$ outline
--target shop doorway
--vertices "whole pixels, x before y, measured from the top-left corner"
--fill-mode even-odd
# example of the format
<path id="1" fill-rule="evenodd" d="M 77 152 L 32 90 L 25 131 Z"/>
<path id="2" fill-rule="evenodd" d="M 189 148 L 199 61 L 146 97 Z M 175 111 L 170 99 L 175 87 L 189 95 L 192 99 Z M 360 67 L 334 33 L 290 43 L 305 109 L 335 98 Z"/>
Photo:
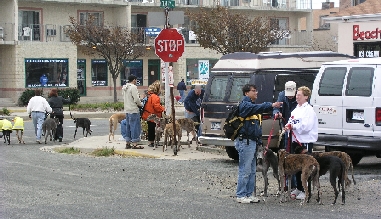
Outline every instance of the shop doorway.
<path id="1" fill-rule="evenodd" d="M 148 85 L 152 84 L 154 81 L 159 80 L 160 80 L 160 59 L 150 59 L 152 60 L 148 60 Z"/>
<path id="2" fill-rule="evenodd" d="M 82 96 L 86 96 L 86 59 L 78 59 L 77 62 L 77 89 L 79 90 L 79 94 Z"/>

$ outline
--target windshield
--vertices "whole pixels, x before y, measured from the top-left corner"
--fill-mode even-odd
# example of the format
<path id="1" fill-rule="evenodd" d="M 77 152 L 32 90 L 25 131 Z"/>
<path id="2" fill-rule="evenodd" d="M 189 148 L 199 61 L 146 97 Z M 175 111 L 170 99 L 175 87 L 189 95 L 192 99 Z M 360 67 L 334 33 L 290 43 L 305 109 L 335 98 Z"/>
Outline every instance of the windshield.
<path id="1" fill-rule="evenodd" d="M 242 87 L 246 84 L 248 84 L 250 79 L 247 77 L 235 77 L 234 79 L 233 77 L 233 82 L 230 96 L 228 101 L 231 102 L 237 102 L 241 101 L 241 100 L 243 96 L 242 91 Z"/>
<path id="2" fill-rule="evenodd" d="M 214 77 L 211 82 L 210 91 L 209 101 L 223 101 L 224 97 L 225 97 L 225 93 L 229 79 L 228 75 L 223 77 Z"/>

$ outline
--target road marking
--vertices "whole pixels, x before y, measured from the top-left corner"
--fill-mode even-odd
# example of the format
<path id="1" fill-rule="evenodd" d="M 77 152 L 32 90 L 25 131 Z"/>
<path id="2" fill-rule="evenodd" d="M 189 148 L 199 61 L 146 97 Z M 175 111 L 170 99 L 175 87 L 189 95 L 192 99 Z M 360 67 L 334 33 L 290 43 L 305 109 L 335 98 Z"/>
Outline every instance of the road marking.
<path id="1" fill-rule="evenodd" d="M 75 128 L 77 126 L 64 126 L 66 127 Z M 90 125 L 90 127 L 96 126 L 98 125 Z"/>

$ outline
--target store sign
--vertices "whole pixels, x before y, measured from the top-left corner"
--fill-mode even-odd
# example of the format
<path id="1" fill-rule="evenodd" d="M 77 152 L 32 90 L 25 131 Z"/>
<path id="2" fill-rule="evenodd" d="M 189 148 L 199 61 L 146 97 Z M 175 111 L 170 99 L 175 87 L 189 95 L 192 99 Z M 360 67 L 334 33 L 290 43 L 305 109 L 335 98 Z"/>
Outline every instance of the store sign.
<path id="1" fill-rule="evenodd" d="M 377 39 L 381 39 L 381 29 L 377 28 L 376 28 L 373 30 L 360 31 L 360 25 L 353 25 L 353 40 L 368 40 Z"/>
<path id="2" fill-rule="evenodd" d="M 208 80 L 209 76 L 209 60 L 199 60 L 198 63 L 199 79 L 206 80 Z"/>

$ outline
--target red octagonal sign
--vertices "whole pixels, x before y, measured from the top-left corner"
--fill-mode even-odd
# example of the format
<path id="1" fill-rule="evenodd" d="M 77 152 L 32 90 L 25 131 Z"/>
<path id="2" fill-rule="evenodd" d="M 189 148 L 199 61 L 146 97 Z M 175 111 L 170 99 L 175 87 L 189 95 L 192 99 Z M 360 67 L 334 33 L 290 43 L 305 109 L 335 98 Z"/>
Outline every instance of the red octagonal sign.
<path id="1" fill-rule="evenodd" d="M 184 51 L 184 40 L 183 35 L 179 33 L 176 29 L 163 29 L 155 39 L 155 54 L 165 62 L 177 62 L 177 61 L 182 55 Z"/>

